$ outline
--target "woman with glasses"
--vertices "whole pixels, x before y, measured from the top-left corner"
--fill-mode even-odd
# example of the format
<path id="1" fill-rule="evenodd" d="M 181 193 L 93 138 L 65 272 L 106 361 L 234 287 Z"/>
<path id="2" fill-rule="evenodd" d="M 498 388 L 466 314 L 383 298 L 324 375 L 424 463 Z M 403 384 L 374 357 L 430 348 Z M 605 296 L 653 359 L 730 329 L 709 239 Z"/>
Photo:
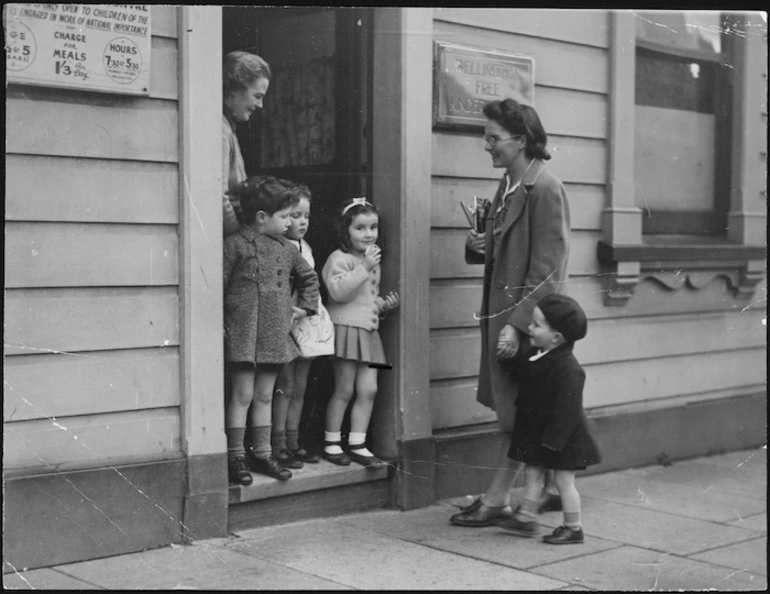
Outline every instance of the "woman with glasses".
<path id="1" fill-rule="evenodd" d="M 546 149 L 547 136 L 535 109 L 511 99 L 489 102 L 482 110 L 486 118 L 484 137 L 485 150 L 491 155 L 493 167 L 505 170 L 486 218 L 484 231 L 470 230 L 466 240 L 465 260 L 470 264 L 484 264 L 482 303 L 480 315 L 482 342 L 477 400 L 497 412 L 499 430 L 503 438 L 494 462 L 496 471 L 485 493 L 464 507 L 450 519 L 454 525 L 473 527 L 490 526 L 511 515 L 510 492 L 521 465 L 507 457 L 513 427 L 518 384 L 506 370 L 505 363 L 517 352 L 521 338 L 525 335 L 536 304 L 545 294 L 566 292 L 570 228 L 569 205 L 563 184 L 544 164 L 551 157 Z M 551 498 L 545 494 L 539 511 L 557 509 L 558 494 Z"/>

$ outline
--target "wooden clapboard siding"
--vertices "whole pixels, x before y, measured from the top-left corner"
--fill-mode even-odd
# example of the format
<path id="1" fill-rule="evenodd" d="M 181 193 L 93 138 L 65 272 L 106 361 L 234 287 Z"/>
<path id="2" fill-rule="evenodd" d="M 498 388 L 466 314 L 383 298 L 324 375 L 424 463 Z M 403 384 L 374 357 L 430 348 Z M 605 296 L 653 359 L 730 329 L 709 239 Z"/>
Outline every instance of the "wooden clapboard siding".
<path id="1" fill-rule="evenodd" d="M 438 381 L 432 382 L 430 390 L 431 398 L 432 424 L 434 430 L 491 422 L 496 420 L 496 413 L 489 408 L 476 401 L 477 385 L 477 378 L 467 378 L 460 380 Z"/>
<path id="2" fill-rule="evenodd" d="M 35 469 L 39 471 L 60 471 L 178 457 L 180 449 L 180 429 L 178 407 L 72 417 L 4 423 L 4 469 L 10 472 Z"/>
<path id="3" fill-rule="evenodd" d="M 608 93 L 608 55 L 605 48 L 580 45 L 556 40 L 486 29 L 478 29 L 467 25 L 434 21 L 434 37 L 436 41 L 453 43 L 509 53 L 529 55 L 535 58 L 535 103 L 537 107 L 539 87 L 547 86 L 598 93 Z M 510 20 L 516 19 L 512 10 L 508 15 Z"/>
<path id="4" fill-rule="evenodd" d="M 433 229 L 431 236 L 431 278 L 435 279 L 456 278 L 475 278 L 483 275 L 482 266 L 466 264 L 464 258 L 466 234 L 465 229 Z M 599 266 L 596 254 L 596 245 L 599 238 L 599 231 L 573 231 L 571 235 L 570 250 L 568 269 L 570 275 L 591 275 L 598 272 Z"/>
<path id="5" fill-rule="evenodd" d="M 605 183 L 607 154 L 605 142 L 601 140 L 553 136 L 549 136 L 548 148 L 553 158 L 546 165 L 563 183 L 598 184 Z M 459 135 L 442 132 L 434 132 L 432 146 L 432 176 L 499 179 L 503 172 L 493 168 L 490 156 L 484 149 L 477 136 Z"/>
<path id="6" fill-rule="evenodd" d="M 178 99 L 177 41 L 173 39 L 153 36 L 151 42 L 150 96 L 151 98 L 166 99 Z"/>
<path id="7" fill-rule="evenodd" d="M 4 372 L 4 419 L 9 422 L 56 417 L 65 417 L 176 406 L 180 405 L 179 380 L 179 352 L 177 347 L 156 348 L 80 353 L 65 356 L 49 354 L 6 357 Z"/>
<path id="8" fill-rule="evenodd" d="M 178 298 L 176 287 L 141 287 L 137 288 L 104 288 L 10 289 L 6 292 L 5 311 L 5 355 L 90 351 L 179 345 Z"/>
<path id="9" fill-rule="evenodd" d="M 151 5 L 151 32 L 153 37 L 165 37 L 177 39 L 177 13 L 178 7 L 173 5 Z"/>
<path id="10" fill-rule="evenodd" d="M 6 258 L 5 281 L 8 288 L 40 287 L 133 286 L 176 285 L 178 281 L 178 238 L 175 226 L 163 226 L 74 223 L 24 223 L 6 224 Z"/>
<path id="11" fill-rule="evenodd" d="M 569 89 L 545 87 L 536 87 L 535 94 L 536 109 L 549 137 L 549 144 L 553 142 L 551 138 L 555 136 L 591 138 L 604 140 L 607 136 L 607 96 L 603 94 L 591 93 Z M 537 77 L 537 67 L 535 71 Z"/>
<path id="12" fill-rule="evenodd" d="M 497 189 L 499 179 L 453 178 L 434 176 L 432 180 L 431 193 L 431 228 L 448 227 L 462 229 L 464 233 L 468 226 L 466 218 L 462 214 L 459 202 L 462 201 L 469 206 L 474 195 L 491 198 Z M 605 197 L 604 186 L 599 184 L 591 185 L 567 183 L 565 187 L 570 205 L 571 225 L 572 230 L 599 230 L 601 213 L 604 207 Z"/>
<path id="13" fill-rule="evenodd" d="M 46 96 L 25 89 L 26 98 L 17 94 L 8 97 L 6 103 L 7 153 L 138 160 L 144 161 L 176 162 L 178 158 L 178 115 L 176 102 L 141 98 L 116 100 L 121 106 L 95 104 L 88 101 L 88 93 L 79 97 L 84 103 L 64 102 L 51 93 Z"/>
<path id="14" fill-rule="evenodd" d="M 511 8 L 489 9 L 475 8 L 438 8 L 434 9 L 434 21 L 453 23 L 485 29 L 521 34 L 564 42 L 595 46 L 605 48 L 609 46 L 609 12 L 605 10 L 578 10 L 560 9 L 552 10 Z"/>
<path id="15" fill-rule="evenodd" d="M 67 222 L 176 224 L 178 220 L 178 172 L 176 164 L 97 159 L 23 155 L 7 155 L 6 160 L 6 221 L 56 221 Z"/>
<path id="16" fill-rule="evenodd" d="M 766 312 L 756 311 L 737 315 L 726 313 L 713 313 L 696 316 L 654 316 L 590 321 L 588 337 L 576 343 L 575 353 L 582 365 L 620 363 L 633 360 L 649 360 L 653 369 L 658 359 L 692 354 L 729 351 L 763 347 L 766 343 L 765 327 L 762 322 Z M 430 376 L 432 380 L 464 378 L 478 374 L 480 350 L 480 331 L 477 327 L 432 331 L 430 346 Z"/>

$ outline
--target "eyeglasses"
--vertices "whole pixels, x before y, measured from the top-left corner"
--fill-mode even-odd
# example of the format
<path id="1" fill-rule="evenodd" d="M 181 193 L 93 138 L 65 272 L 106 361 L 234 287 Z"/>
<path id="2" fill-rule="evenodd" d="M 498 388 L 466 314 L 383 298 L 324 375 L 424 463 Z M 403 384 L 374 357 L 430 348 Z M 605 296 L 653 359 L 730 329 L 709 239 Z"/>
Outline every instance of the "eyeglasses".
<path id="1" fill-rule="evenodd" d="M 520 138 L 523 135 L 517 135 L 501 138 L 502 137 L 484 135 L 483 138 L 485 144 L 489 144 L 494 145 L 505 140 L 514 139 Z"/>

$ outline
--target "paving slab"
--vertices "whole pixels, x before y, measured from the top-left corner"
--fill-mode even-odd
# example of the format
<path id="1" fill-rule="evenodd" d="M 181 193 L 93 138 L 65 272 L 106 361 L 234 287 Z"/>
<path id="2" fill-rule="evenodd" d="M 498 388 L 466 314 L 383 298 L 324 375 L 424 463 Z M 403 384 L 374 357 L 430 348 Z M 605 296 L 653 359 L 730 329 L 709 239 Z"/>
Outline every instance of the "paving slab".
<path id="1" fill-rule="evenodd" d="M 699 459 L 705 462 L 730 468 L 739 468 L 747 470 L 758 470 L 766 474 L 767 468 L 767 447 L 765 445 L 756 449 L 748 450 L 736 451 Z"/>
<path id="2" fill-rule="evenodd" d="M 634 476 L 619 473 L 590 476 L 580 480 L 579 487 L 581 495 L 597 499 L 602 499 L 653 510 L 664 511 L 693 518 L 721 522 L 728 522 L 765 511 L 767 504 L 765 498 L 748 497 L 722 490 L 701 488 L 673 483 L 661 482 L 644 477 Z"/>
<path id="3" fill-rule="evenodd" d="M 449 517 L 458 511 L 454 506 L 433 506 L 429 508 L 407 512 L 382 512 L 345 517 L 339 522 L 391 536 L 440 550 L 446 551 L 519 569 L 526 569 L 539 565 L 619 546 L 617 543 L 596 538 L 589 538 L 583 545 L 570 547 L 548 545 L 537 539 L 530 539 L 518 537 L 497 527 L 475 528 L 458 527 L 450 524 Z M 548 533 L 561 522 L 561 513 L 543 515 L 540 520 L 541 526 L 541 535 Z"/>
<path id="4" fill-rule="evenodd" d="M 748 497 L 753 497 L 765 500 L 767 493 L 767 473 L 765 468 L 754 465 L 742 465 L 731 460 L 731 464 L 714 462 L 711 458 L 678 462 L 666 467 L 656 466 L 626 470 L 620 473 L 612 473 L 618 475 L 628 475 L 648 480 L 669 484 L 676 484 L 693 487 L 703 490 L 711 490 L 724 491 Z"/>
<path id="5" fill-rule="evenodd" d="M 767 512 L 737 519 L 729 523 L 730 525 L 749 529 L 767 534 L 768 520 Z"/>
<path id="6" fill-rule="evenodd" d="M 755 539 L 719 548 L 692 556 L 691 558 L 728 567 L 738 569 L 757 574 L 767 575 L 767 537 Z"/>
<path id="7" fill-rule="evenodd" d="M 359 589 L 430 590 L 551 590 L 565 586 L 563 582 L 500 565 L 437 550 L 336 520 L 322 522 L 314 521 L 244 532 L 240 541 L 228 544 L 228 548 L 236 548 L 250 556 L 272 561 Z M 373 516 L 382 517 L 383 512 L 372 512 Z"/>
<path id="8" fill-rule="evenodd" d="M 85 590 L 100 589 L 98 586 L 85 582 L 62 573 L 56 569 L 45 568 L 42 569 L 5 574 L 3 576 L 3 589 L 10 590 Z"/>
<path id="9" fill-rule="evenodd" d="M 684 555 L 690 555 L 717 547 L 744 541 L 762 535 L 752 530 L 690 518 L 665 512 L 583 496 L 581 518 L 586 537 L 595 537 L 663 552 Z"/>
<path id="10" fill-rule="evenodd" d="M 224 538 L 186 546 L 177 546 L 68 565 L 58 567 L 61 571 L 72 577 L 86 581 L 107 589 L 154 589 L 259 590 L 298 589 L 309 590 L 346 589 L 344 585 L 329 581 L 300 570 L 295 570 L 274 564 L 269 561 L 241 554 L 224 546 Z"/>
<path id="11" fill-rule="evenodd" d="M 691 559 L 629 546 L 625 546 L 536 568 L 534 572 L 595 590 L 625 591 L 704 590 L 711 589 L 719 591 L 736 590 L 763 590 L 767 588 L 767 577 L 742 571 L 718 566 Z"/>

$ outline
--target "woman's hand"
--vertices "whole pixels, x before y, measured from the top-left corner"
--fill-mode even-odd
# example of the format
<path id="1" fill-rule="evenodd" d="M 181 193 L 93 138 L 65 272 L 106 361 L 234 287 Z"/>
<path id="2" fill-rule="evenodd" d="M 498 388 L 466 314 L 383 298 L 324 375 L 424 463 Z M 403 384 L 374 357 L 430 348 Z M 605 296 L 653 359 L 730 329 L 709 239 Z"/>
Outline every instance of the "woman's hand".
<path id="1" fill-rule="evenodd" d="M 485 233 L 480 233 L 472 229 L 468 231 L 466 242 L 466 247 L 472 251 L 482 255 L 486 254 L 485 253 Z"/>
<path id="2" fill-rule="evenodd" d="M 370 246 L 366 248 L 364 255 L 364 267 L 369 271 L 373 270 L 381 261 L 381 248 L 375 244 Z"/>
<path id="3" fill-rule="evenodd" d="M 292 306 L 292 310 L 291 323 L 293 324 L 308 315 L 307 311 L 296 306 Z"/>
<path id="4" fill-rule="evenodd" d="M 517 331 L 514 327 L 509 324 L 504 325 L 499 334 L 496 353 L 497 359 L 502 360 L 512 358 L 518 350 L 519 346 L 519 339 Z"/>
<path id="5" fill-rule="evenodd" d="M 380 307 L 380 313 L 383 314 L 394 309 L 398 308 L 399 304 L 399 298 L 396 292 L 391 291 L 381 300 Z"/>

